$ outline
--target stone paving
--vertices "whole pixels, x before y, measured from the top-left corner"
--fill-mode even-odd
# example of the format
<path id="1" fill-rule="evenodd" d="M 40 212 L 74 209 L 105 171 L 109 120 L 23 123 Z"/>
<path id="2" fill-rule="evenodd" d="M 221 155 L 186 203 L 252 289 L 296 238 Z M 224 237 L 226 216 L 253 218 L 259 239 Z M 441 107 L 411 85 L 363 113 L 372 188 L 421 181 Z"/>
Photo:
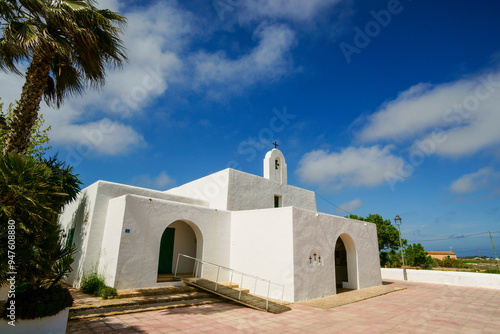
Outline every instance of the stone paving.
<path id="1" fill-rule="evenodd" d="M 67 333 L 258 333 L 431 333 L 435 334 L 446 333 L 500 333 L 500 290 L 496 290 L 399 281 L 387 282 L 406 289 L 358 302 L 330 309 L 322 309 L 300 304 L 291 304 L 291 311 L 276 315 L 259 311 L 228 303 L 222 303 L 186 308 L 139 313 L 78 322 L 69 322 Z"/>

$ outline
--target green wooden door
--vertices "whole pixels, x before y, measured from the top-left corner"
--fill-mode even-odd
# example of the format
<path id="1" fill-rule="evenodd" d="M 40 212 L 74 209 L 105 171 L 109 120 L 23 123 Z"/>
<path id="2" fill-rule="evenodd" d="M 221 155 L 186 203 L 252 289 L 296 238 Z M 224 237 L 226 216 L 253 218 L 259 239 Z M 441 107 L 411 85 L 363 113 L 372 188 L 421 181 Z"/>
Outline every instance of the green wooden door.
<path id="1" fill-rule="evenodd" d="M 161 240 L 159 260 L 158 270 L 158 274 L 167 274 L 172 273 L 173 256 L 174 248 L 175 228 L 166 228 L 162 236 Z"/>

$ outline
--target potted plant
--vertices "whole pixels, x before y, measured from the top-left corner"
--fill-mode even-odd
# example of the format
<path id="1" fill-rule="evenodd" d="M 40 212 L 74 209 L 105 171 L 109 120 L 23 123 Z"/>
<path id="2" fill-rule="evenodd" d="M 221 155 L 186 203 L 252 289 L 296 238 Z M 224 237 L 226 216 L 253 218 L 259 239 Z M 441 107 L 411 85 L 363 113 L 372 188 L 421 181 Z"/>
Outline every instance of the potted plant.
<path id="1" fill-rule="evenodd" d="M 55 157 L 47 160 L 34 158 L 28 155 L 22 156 L 14 153 L 0 156 L 0 221 L 1 219 L 0 236 L 3 240 L 0 244 L 0 286 L 7 284 L 9 288 L 8 300 L 4 306 L 0 323 L 0 333 L 5 329 L 12 329 L 16 326 L 16 332 L 37 333 L 65 333 L 69 308 L 72 304 L 73 300 L 68 290 L 59 284 L 64 277 L 70 273 L 74 249 L 70 246 L 63 246 L 61 242 L 61 231 L 58 221 L 58 215 L 64 205 L 74 199 L 79 190 L 80 181 L 72 172 L 72 168 L 66 166 Z M 59 320 L 51 318 L 57 316 Z"/>

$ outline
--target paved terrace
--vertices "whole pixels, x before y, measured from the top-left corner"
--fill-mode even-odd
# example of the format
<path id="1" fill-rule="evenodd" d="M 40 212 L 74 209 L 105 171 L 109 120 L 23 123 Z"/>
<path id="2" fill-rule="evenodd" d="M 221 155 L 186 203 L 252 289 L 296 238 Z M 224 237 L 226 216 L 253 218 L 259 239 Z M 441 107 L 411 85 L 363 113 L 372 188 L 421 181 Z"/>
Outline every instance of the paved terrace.
<path id="1" fill-rule="evenodd" d="M 292 310 L 281 314 L 271 314 L 228 303 L 220 303 L 195 307 L 138 313 L 79 322 L 68 322 L 68 333 L 218 333 L 404 333 L 500 333 L 500 290 L 484 289 L 398 281 L 387 281 L 386 283 L 405 289 L 362 301 L 329 309 L 324 309 L 302 304 L 291 304 Z"/>

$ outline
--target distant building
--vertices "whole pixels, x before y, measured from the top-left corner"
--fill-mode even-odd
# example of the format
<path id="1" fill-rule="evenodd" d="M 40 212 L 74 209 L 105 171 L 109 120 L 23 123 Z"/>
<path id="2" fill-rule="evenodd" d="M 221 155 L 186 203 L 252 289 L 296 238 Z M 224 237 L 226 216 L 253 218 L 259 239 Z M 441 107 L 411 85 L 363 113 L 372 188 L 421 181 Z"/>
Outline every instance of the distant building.
<path id="1" fill-rule="evenodd" d="M 435 259 L 443 260 L 447 258 L 457 259 L 456 253 L 452 251 L 452 247 L 450 247 L 450 251 L 427 251 L 428 255 Z"/>

